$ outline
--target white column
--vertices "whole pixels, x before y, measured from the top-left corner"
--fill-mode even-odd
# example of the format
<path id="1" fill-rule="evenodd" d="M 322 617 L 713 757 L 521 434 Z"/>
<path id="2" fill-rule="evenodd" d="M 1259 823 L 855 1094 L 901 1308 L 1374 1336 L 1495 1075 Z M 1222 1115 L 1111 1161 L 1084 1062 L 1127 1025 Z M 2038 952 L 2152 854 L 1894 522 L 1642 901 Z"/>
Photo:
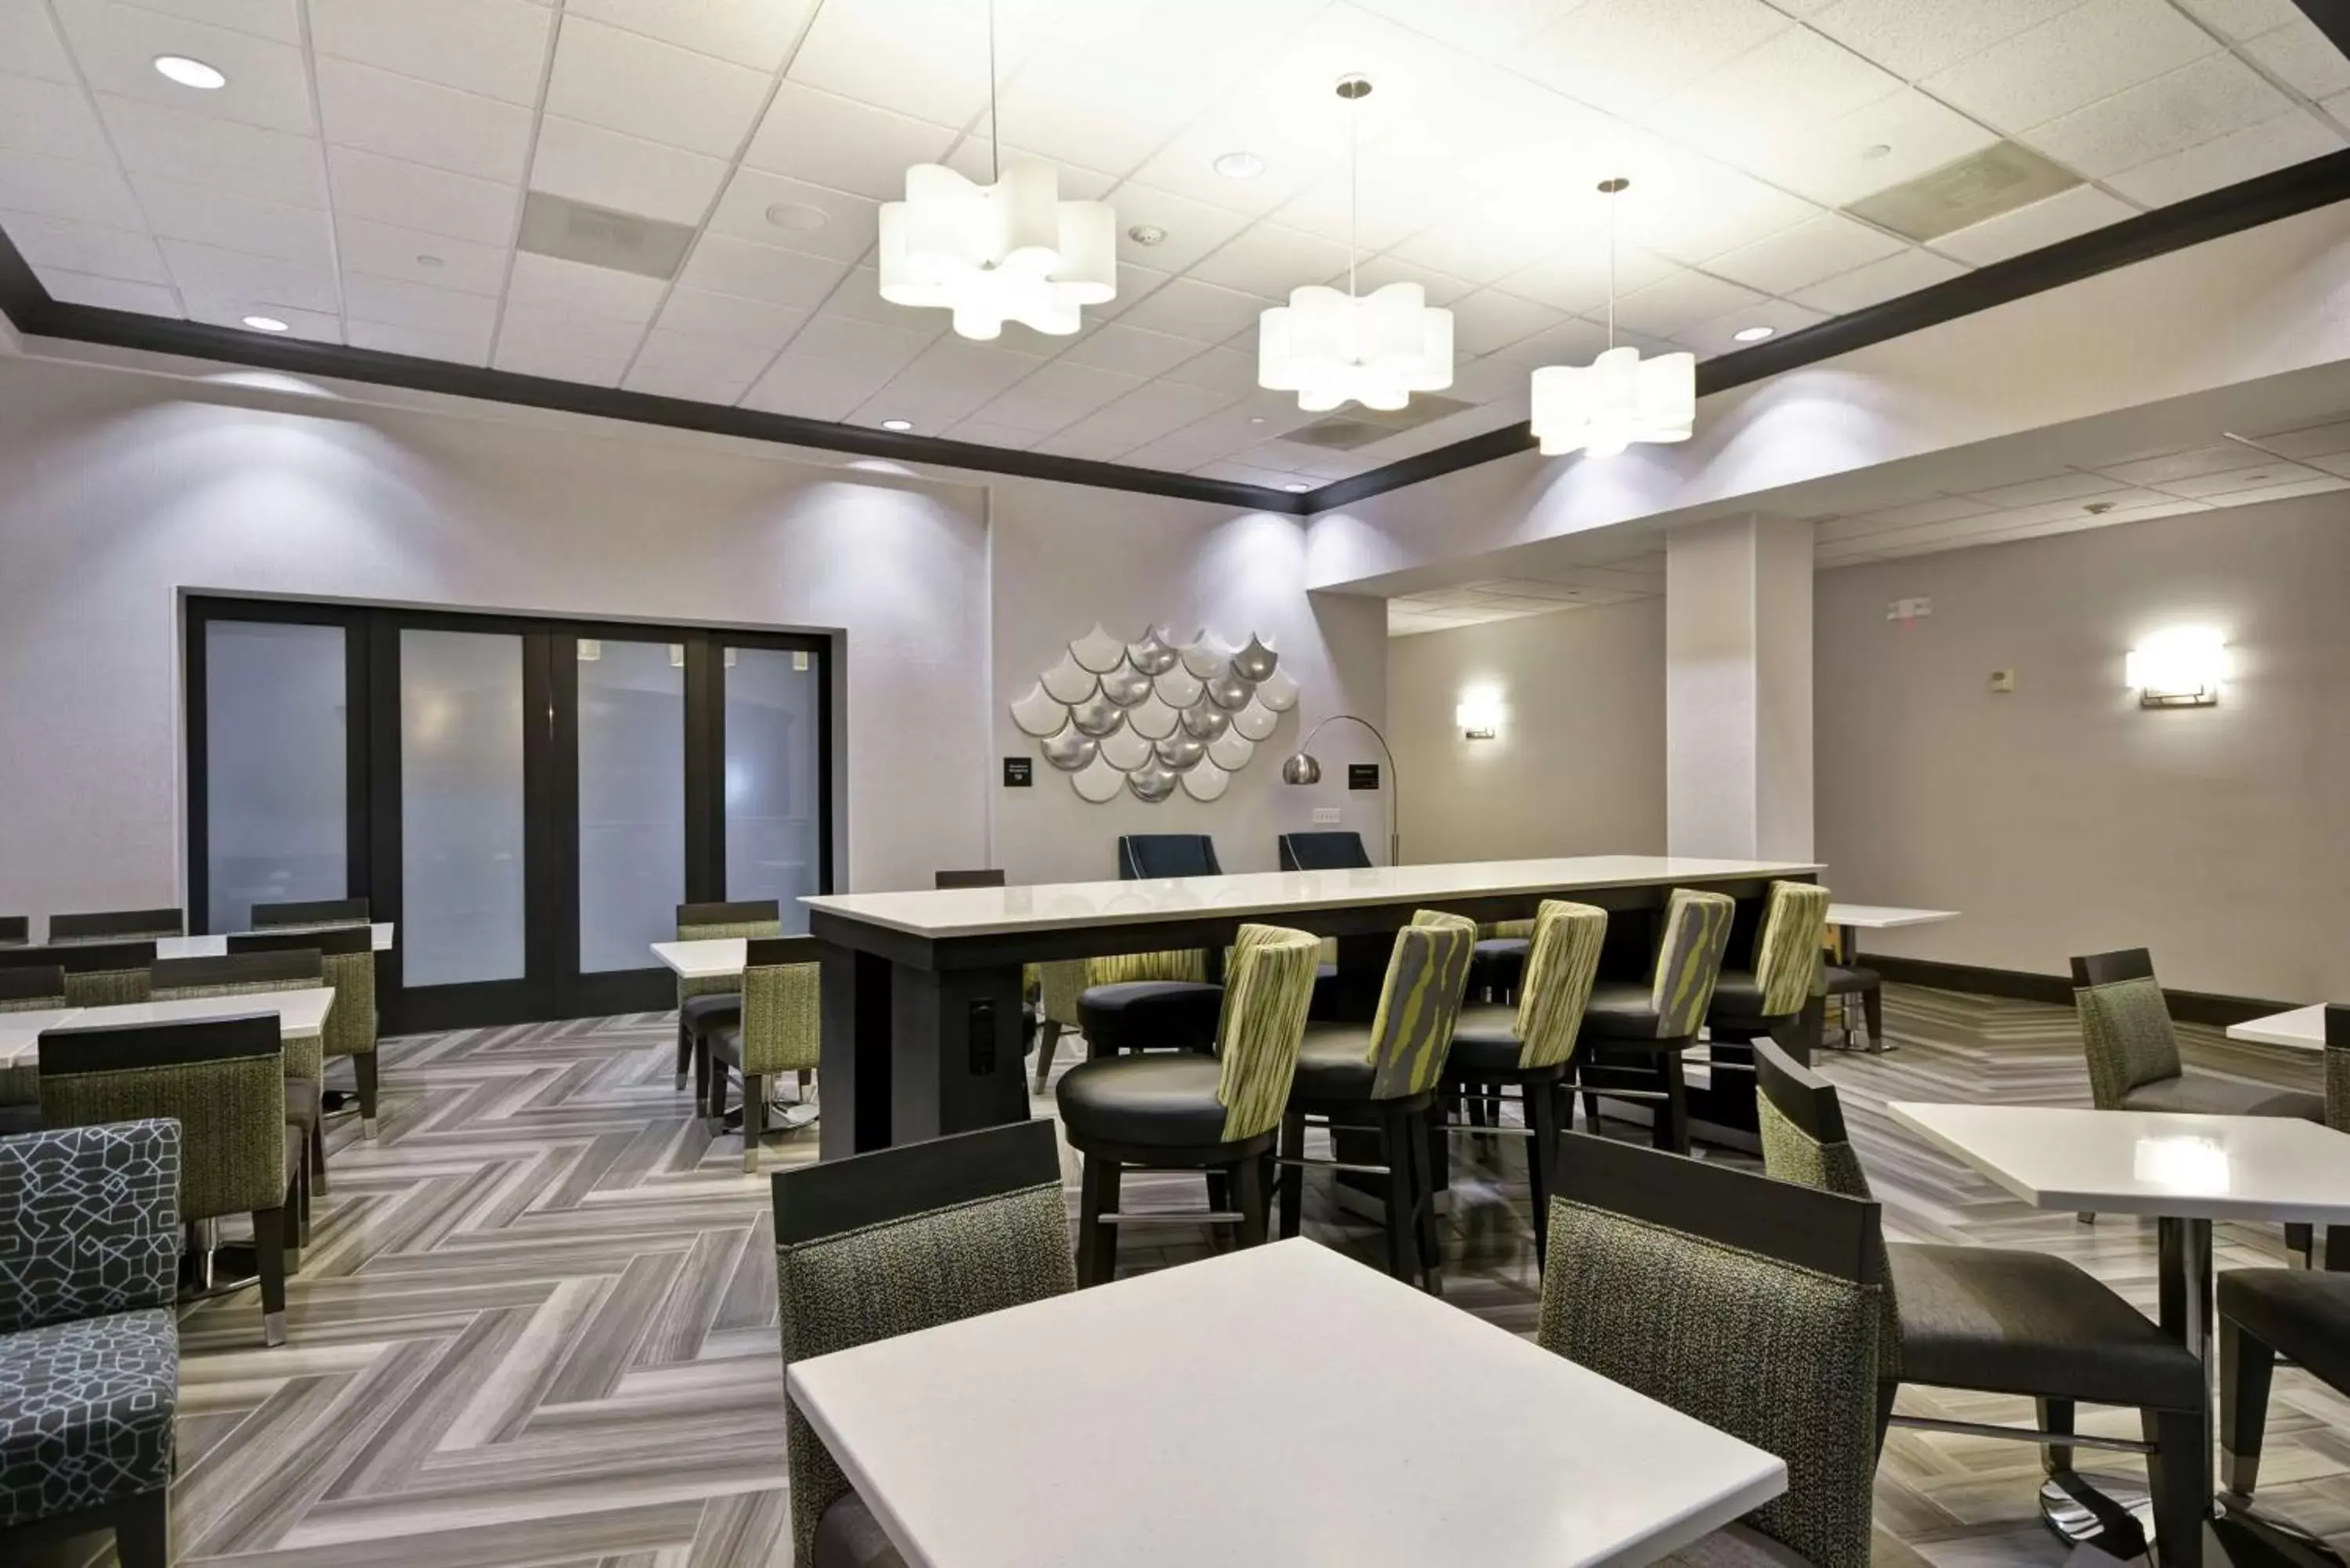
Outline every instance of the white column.
<path id="1" fill-rule="evenodd" d="M 1806 521 L 1745 514 L 1676 528 L 1667 535 L 1667 684 L 1669 849 L 1675 855 L 1807 860 L 1813 856 L 1812 528 Z"/>

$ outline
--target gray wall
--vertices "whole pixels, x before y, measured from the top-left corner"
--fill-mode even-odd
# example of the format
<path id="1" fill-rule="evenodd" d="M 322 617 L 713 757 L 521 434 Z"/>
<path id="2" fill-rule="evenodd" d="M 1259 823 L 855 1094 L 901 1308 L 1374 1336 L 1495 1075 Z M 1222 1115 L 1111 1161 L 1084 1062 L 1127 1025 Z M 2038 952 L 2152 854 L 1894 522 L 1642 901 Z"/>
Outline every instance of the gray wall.
<path id="1" fill-rule="evenodd" d="M 1402 778 L 1404 855 L 1410 861 L 1444 861 L 1591 853 L 1664 853 L 1666 846 L 1665 602 L 1659 598 L 1396 638 L 1388 646 L 1388 707 Z M 1453 718 L 1464 689 L 1496 688 L 1510 715 L 1495 741 L 1465 741 Z"/>
<path id="2" fill-rule="evenodd" d="M 1837 894 L 1856 900 L 1959 909 L 1959 922 L 1870 939 L 1881 951 L 2063 974 L 2071 955 L 2146 945 L 2168 985 L 2299 1002 L 2350 996 L 2350 496 L 2329 494 L 1825 572 L 1815 593 L 1819 846 Z M 2236 675 L 2216 708 L 2143 711 L 2123 685 L 2124 655 L 2146 634 L 2177 624 L 2217 625 L 2231 643 Z M 1890 599 L 1929 596 L 1931 616 L 1907 626 L 1885 619 Z M 2016 670 L 2013 694 L 1990 692 L 1991 670 Z"/>

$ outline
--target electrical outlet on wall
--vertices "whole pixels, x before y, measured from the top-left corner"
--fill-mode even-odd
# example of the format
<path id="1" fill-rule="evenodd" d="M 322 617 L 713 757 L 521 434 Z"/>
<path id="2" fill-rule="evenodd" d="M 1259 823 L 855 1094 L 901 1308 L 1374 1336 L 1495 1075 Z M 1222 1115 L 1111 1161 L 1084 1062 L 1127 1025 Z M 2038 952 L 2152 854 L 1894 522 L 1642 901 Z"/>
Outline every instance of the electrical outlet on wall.
<path id="1" fill-rule="evenodd" d="M 1994 693 L 2012 693 L 2015 691 L 2016 672 L 2012 669 L 1994 670 L 1990 675 L 1990 691 Z"/>
<path id="2" fill-rule="evenodd" d="M 1312 820 L 1316 826 L 1329 826 L 1340 824 L 1342 818 L 1340 808 L 1329 806 L 1314 807 Z"/>

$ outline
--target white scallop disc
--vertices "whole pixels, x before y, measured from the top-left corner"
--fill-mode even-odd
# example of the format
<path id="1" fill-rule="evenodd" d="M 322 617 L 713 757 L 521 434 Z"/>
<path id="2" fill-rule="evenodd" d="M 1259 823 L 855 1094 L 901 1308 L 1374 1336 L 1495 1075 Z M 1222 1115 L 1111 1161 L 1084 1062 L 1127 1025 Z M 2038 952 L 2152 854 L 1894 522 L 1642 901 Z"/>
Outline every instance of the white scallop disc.
<path id="1" fill-rule="evenodd" d="M 1295 705 L 1300 691 L 1296 679 L 1284 668 L 1277 668 L 1258 684 L 1256 695 L 1264 705 L 1276 712 L 1286 712 Z"/>
<path id="2" fill-rule="evenodd" d="M 1209 760 L 1227 772 L 1237 772 L 1245 765 L 1253 753 L 1255 743 L 1235 731 L 1228 731 L 1209 743 Z"/>
<path id="3" fill-rule="evenodd" d="M 1156 693 L 1162 701 L 1179 710 L 1190 707 L 1200 701 L 1205 691 L 1204 680 L 1192 674 L 1186 669 L 1180 666 L 1154 677 Z"/>
<path id="4" fill-rule="evenodd" d="M 1253 698 L 1248 703 L 1233 715 L 1233 729 L 1252 742 L 1262 741 L 1271 735 L 1278 722 L 1278 714 Z"/>
<path id="5" fill-rule="evenodd" d="M 1067 725 L 1068 712 L 1066 705 L 1052 698 L 1039 683 L 1032 686 L 1030 691 L 1011 704 L 1010 711 L 1019 729 L 1029 736 L 1040 738 L 1056 733 Z"/>
<path id="6" fill-rule="evenodd" d="M 1100 739 L 1100 756 L 1118 770 L 1130 772 L 1151 761 L 1154 753 L 1151 741 L 1128 728 L 1122 728 Z"/>
<path id="7" fill-rule="evenodd" d="M 1097 674 L 1106 673 L 1116 667 L 1125 657 L 1126 646 L 1122 640 L 1112 636 L 1097 622 L 1093 629 L 1069 645 L 1071 655 L 1080 666 Z"/>
<path id="8" fill-rule="evenodd" d="M 1083 799 L 1098 805 L 1111 800 L 1124 788 L 1127 775 L 1097 755 L 1087 767 L 1069 775 L 1074 789 Z"/>
<path id="9" fill-rule="evenodd" d="M 1204 761 L 1180 774 L 1182 789 L 1194 799 L 1202 802 L 1211 802 L 1222 796 L 1229 786 L 1232 774 L 1211 761 Z"/>
<path id="10" fill-rule="evenodd" d="M 1097 674 L 1079 665 L 1072 654 L 1065 653 L 1061 659 L 1041 675 L 1041 685 L 1057 701 L 1071 704 L 1081 702 L 1093 695 L 1098 685 Z"/>
<path id="11" fill-rule="evenodd" d="M 1203 680 L 1222 674 L 1228 670 L 1234 650 L 1204 632 L 1201 639 L 1180 650 L 1183 666 L 1192 674 Z"/>
<path id="12" fill-rule="evenodd" d="M 1128 727 L 1149 740 L 1164 739 L 1174 732 L 1180 722 L 1180 712 L 1153 694 L 1128 711 Z"/>

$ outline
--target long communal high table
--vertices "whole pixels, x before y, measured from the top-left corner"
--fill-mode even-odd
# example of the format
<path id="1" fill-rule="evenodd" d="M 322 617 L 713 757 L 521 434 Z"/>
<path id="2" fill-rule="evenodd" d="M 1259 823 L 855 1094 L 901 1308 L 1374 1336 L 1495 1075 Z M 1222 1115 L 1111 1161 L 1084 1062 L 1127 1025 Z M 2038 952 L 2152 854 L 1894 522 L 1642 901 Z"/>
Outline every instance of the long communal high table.
<path id="1" fill-rule="evenodd" d="M 1028 1104 L 1023 1067 L 1022 965 L 1033 962 L 1164 950 L 1223 949 L 1243 922 L 1274 922 L 1337 940 L 1336 1007 L 1343 1019 L 1372 1018 L 1396 932 L 1421 908 L 1446 909 L 1482 921 L 1527 917 L 1544 898 L 1569 898 L 1614 913 L 1601 973 L 1614 977 L 1645 976 L 1652 958 L 1654 920 L 1677 886 L 1724 892 L 1741 903 L 1731 951 L 1743 951 L 1772 879 L 1814 880 L 1821 867 L 1812 863 L 1632 856 L 1607 856 L 1163 879 L 806 897 L 810 932 L 824 942 L 822 1083 L 826 1104 L 821 1150 L 827 1158 L 1025 1118 Z"/>

